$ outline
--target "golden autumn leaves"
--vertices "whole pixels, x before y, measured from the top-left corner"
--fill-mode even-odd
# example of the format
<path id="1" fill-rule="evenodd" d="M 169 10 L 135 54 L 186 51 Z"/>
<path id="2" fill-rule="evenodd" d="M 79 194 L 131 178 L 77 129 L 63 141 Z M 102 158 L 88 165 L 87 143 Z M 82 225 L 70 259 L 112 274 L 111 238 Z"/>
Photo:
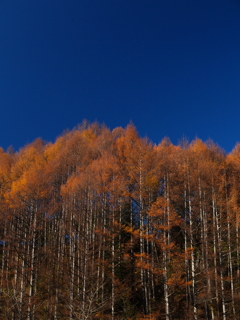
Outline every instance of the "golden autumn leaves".
<path id="1" fill-rule="evenodd" d="M 229 318 L 237 319 L 239 292 L 240 257 L 239 244 L 239 220 L 240 158 L 239 145 L 229 156 L 211 142 L 205 143 L 198 139 L 189 144 L 174 146 L 166 137 L 157 147 L 147 139 L 141 139 L 132 123 L 125 128 L 116 128 L 111 131 L 103 125 L 84 123 L 76 129 L 65 133 L 53 143 L 45 143 L 39 139 L 15 153 L 6 153 L 0 149 L 0 204 L 1 222 L 0 273 L 1 293 L 0 319 L 116 319 L 200 319 L 207 314 L 209 319 L 223 319 L 226 312 Z"/>

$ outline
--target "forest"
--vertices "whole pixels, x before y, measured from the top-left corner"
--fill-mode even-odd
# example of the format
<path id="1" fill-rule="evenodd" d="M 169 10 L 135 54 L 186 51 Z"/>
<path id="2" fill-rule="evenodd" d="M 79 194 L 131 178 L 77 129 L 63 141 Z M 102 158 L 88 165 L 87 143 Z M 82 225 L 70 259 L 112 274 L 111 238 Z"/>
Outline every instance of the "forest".
<path id="1" fill-rule="evenodd" d="M 146 138 L 141 138 L 133 124 L 111 130 L 104 125 L 84 122 L 75 129 L 65 132 L 51 144 L 38 139 L 17 151 L 0 149 L 0 320 L 95 320 L 108 319 L 115 320 L 145 319 L 158 320 L 219 320 L 240 319 L 240 145 L 236 144 L 232 152 L 227 154 L 212 141 L 204 142 L 199 139 L 189 142 L 183 140 L 176 146 L 166 137 L 157 146 Z"/>

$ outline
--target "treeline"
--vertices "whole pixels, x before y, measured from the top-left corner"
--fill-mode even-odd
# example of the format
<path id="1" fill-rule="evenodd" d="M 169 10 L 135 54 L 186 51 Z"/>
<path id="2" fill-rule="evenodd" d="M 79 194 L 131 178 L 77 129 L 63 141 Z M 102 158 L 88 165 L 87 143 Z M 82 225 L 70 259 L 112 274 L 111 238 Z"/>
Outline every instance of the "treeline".
<path id="1" fill-rule="evenodd" d="M 198 139 L 190 143 L 185 143 L 175 146 L 166 138 L 156 146 L 146 139 L 140 138 L 134 126 L 130 124 L 126 129 L 118 128 L 111 131 L 103 125 L 86 123 L 58 138 L 55 143 L 45 143 L 39 139 L 16 152 L 0 152 L 0 320 L 113 319 L 191 320 L 204 319 L 227 320 L 240 318 L 240 220 L 240 145 L 227 155 L 212 142 L 204 143 Z"/>

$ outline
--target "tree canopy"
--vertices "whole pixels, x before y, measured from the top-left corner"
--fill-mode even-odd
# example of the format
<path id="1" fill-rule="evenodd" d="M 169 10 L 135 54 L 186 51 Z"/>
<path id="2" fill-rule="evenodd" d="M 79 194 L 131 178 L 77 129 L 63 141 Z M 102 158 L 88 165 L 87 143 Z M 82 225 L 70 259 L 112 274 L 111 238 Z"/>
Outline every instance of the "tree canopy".
<path id="1" fill-rule="evenodd" d="M 239 238 L 240 218 L 240 149 L 239 145 L 228 155 L 212 142 L 204 142 L 199 139 L 176 146 L 166 137 L 158 146 L 139 136 L 133 123 L 124 128 L 116 128 L 112 131 L 103 125 L 84 123 L 77 128 L 64 134 L 53 143 L 44 143 L 40 138 L 16 152 L 5 152 L 0 148 L 0 319 L 22 320 L 59 319 L 148 319 L 157 320 L 238 319 L 240 312 L 240 242 Z"/>

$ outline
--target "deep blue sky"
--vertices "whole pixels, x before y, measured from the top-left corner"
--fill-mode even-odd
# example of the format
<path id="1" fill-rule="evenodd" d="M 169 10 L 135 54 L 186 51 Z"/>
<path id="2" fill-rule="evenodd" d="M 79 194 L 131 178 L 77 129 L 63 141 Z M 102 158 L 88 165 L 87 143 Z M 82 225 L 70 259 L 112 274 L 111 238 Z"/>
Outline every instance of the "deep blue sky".
<path id="1" fill-rule="evenodd" d="M 193 140 L 196 136 L 204 140 L 212 139 L 229 153 L 240 138 L 240 0 L 60 0 L 0 0 L 0 145 L 5 149 L 10 145 L 17 149 L 32 141 L 39 136 L 48 141 L 53 141 L 67 128 L 71 129 L 83 120 L 103 122 L 112 129 L 118 126 L 125 126 L 131 121 L 135 124 L 141 136 L 147 136 L 157 144 L 164 136 L 168 136 L 175 145 L 183 136 Z"/>

